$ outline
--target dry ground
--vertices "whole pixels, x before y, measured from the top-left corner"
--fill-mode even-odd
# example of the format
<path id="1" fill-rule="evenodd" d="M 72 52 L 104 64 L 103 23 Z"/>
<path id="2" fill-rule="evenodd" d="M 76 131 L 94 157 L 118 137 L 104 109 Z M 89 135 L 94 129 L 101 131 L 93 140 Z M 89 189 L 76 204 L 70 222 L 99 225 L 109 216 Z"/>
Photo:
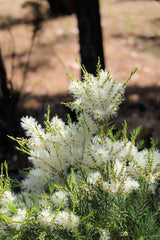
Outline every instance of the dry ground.
<path id="1" fill-rule="evenodd" d="M 133 77 L 129 85 L 143 86 L 160 85 L 160 70 L 159 66 L 160 52 L 160 4 L 156 1 L 140 1 L 104 0 L 100 0 L 101 10 L 101 18 L 103 34 L 103 41 L 106 64 L 106 68 L 110 70 L 112 75 L 114 75 L 118 81 L 126 80 L 132 70 L 138 66 L 138 71 Z M 79 57 L 78 28 L 75 13 L 74 15 L 55 18 L 44 21 L 42 28 L 35 40 L 30 62 L 29 69 L 25 82 L 25 86 L 24 91 L 39 95 L 51 95 L 59 93 L 66 93 L 69 80 L 65 73 L 66 71 L 75 77 L 79 77 L 79 67 L 74 59 Z M 14 40 L 14 48 L 16 55 L 14 62 L 15 68 L 15 72 L 13 78 L 13 85 L 17 88 L 21 87 L 22 81 L 23 63 L 27 62 L 27 52 L 30 48 L 33 25 L 23 23 L 28 20 L 33 18 L 30 8 L 21 8 L 25 0 L 0 0 L 0 27 L 6 22 L 15 23 L 10 27 L 10 31 L 6 28 L 0 30 L 0 41 L 1 47 L 8 73 L 8 77 L 10 77 L 11 71 L 11 56 L 13 49 L 13 38 Z M 19 24 L 16 24 L 16 19 L 20 19 Z M 44 1 L 44 12 L 47 7 Z"/>
<path id="2" fill-rule="evenodd" d="M 158 137 L 160 134 L 160 111 L 159 107 L 160 103 L 160 69 L 159 65 L 160 59 L 160 2 L 152 0 L 146 0 L 142 1 L 138 0 L 100 0 L 101 21 L 103 34 L 103 42 L 106 66 L 119 82 L 125 81 L 136 66 L 139 69 L 128 84 L 127 93 L 127 102 L 122 107 L 118 120 L 118 123 L 125 118 L 128 120 L 130 129 L 142 123 L 144 130 L 144 137 Z M 80 69 L 74 58 L 80 58 L 79 53 L 78 33 L 77 22 L 75 14 L 53 18 L 46 18 L 42 25 L 42 27 L 35 39 L 30 57 L 28 71 L 24 80 L 23 77 L 24 67 L 27 60 L 27 53 L 31 46 L 31 40 L 33 31 L 33 27 L 30 23 L 33 18 L 31 7 L 22 8 L 22 5 L 27 1 L 23 0 L 0 0 L 0 43 L 9 79 L 12 79 L 12 83 L 15 89 L 21 89 L 23 85 L 23 92 L 31 94 L 24 106 L 29 108 L 39 106 L 36 99 L 40 99 L 43 104 L 44 111 L 46 111 L 46 106 L 49 102 L 53 107 L 66 97 L 69 79 L 66 75 L 66 71 L 76 78 L 80 78 Z M 48 5 L 42 0 L 43 12 L 46 17 Z M 63 115 L 63 109 L 58 106 L 57 110 Z M 14 59 L 11 57 L 14 50 L 15 55 Z"/>

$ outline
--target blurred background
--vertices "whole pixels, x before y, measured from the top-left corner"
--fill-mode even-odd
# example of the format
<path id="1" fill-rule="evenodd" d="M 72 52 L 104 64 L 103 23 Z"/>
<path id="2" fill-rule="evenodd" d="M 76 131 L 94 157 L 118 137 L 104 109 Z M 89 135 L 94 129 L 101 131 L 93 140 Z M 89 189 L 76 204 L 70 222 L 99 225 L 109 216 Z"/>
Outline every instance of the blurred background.
<path id="1" fill-rule="evenodd" d="M 20 127 L 20 117 L 30 115 L 36 118 L 38 122 L 43 123 L 48 104 L 51 108 L 51 116 L 58 114 L 65 122 L 67 111 L 60 102 L 71 100 L 71 96 L 67 89 L 70 80 L 66 73 L 68 73 L 74 77 L 80 79 L 81 75 L 80 68 L 75 59 L 78 58 L 86 67 L 88 71 L 94 74 L 95 65 L 99 55 L 101 59 L 102 68 L 106 68 L 115 77 L 117 81 L 122 82 L 127 80 L 132 70 L 137 67 L 137 71 L 128 84 L 126 91 L 126 99 L 119 111 L 117 119 L 112 120 L 119 127 L 122 121 L 126 119 L 128 123 L 128 128 L 129 132 L 138 126 L 142 124 L 142 134 L 141 138 L 144 138 L 144 146 L 149 147 L 151 137 L 155 139 L 160 138 L 160 1 L 152 0 L 76 0 L 36 0 L 32 1 L 20 0 L 0 0 L 0 116 L 0 162 L 8 161 L 9 170 L 10 176 L 20 179 L 24 176 L 19 173 L 19 169 L 29 166 L 25 155 L 18 152 L 15 148 L 17 144 L 9 139 L 7 135 L 22 137 L 24 133 Z"/>

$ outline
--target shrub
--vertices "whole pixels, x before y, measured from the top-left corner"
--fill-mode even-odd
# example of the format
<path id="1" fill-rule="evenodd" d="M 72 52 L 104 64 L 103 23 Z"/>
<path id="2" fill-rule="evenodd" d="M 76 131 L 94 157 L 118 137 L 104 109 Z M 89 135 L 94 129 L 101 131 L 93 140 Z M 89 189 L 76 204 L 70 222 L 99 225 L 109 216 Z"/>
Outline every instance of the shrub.
<path id="1" fill-rule="evenodd" d="M 101 70 L 100 63 L 97 63 L 97 76 L 90 75 L 82 66 L 84 75 L 83 82 L 76 80 L 70 76 L 71 80 L 69 88 L 75 99 L 74 101 L 65 104 L 77 113 L 77 122 L 72 122 L 69 115 L 67 125 L 56 116 L 50 119 L 49 107 L 44 124 L 45 129 L 31 117 L 22 118 L 21 124 L 26 133 L 26 138 L 12 138 L 18 142 L 20 150 L 28 154 L 33 166 L 29 171 L 25 180 L 21 182 L 22 190 L 19 194 L 13 194 L 5 163 L 6 175 L 2 164 L 1 169 L 0 194 L 0 239 L 33 240 L 49 240 L 53 239 L 62 240 L 78 240 L 82 239 L 93 240 L 105 240 L 112 239 L 117 240 L 126 239 L 131 240 L 160 239 L 160 221 L 159 196 L 154 195 L 157 191 L 157 181 L 160 176 L 160 154 L 152 139 L 152 148 L 139 150 L 139 146 L 135 142 L 137 136 L 140 132 L 140 127 L 134 130 L 129 139 L 127 135 L 127 125 L 124 121 L 122 132 L 116 132 L 114 126 L 109 124 L 110 118 L 116 114 L 119 105 L 123 100 L 126 83 L 120 84 L 106 71 Z M 133 71 L 127 81 L 132 77 Z"/>

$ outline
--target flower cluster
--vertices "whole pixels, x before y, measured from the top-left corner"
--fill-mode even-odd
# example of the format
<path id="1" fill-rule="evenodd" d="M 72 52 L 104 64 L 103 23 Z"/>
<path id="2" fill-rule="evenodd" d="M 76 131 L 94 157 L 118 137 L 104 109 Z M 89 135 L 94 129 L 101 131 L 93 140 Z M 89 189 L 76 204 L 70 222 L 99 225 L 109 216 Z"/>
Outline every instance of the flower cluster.
<path id="1" fill-rule="evenodd" d="M 71 78 L 71 83 L 69 88 L 76 100 L 72 103 L 67 103 L 68 106 L 77 113 L 77 122 L 72 122 L 70 118 L 67 124 L 56 116 L 50 119 L 49 112 L 46 114 L 45 129 L 31 117 L 22 118 L 21 125 L 25 131 L 27 139 L 14 139 L 20 144 L 20 150 L 28 154 L 33 167 L 28 173 L 26 179 L 22 181 L 22 192 L 17 195 L 13 194 L 10 189 L 10 184 L 1 177 L 0 192 L 1 192 L 0 201 L 1 212 L 0 213 L 0 232 L 3 240 L 10 236 L 14 236 L 14 239 L 29 239 L 30 233 L 34 239 L 98 239 L 102 240 L 113 239 L 143 239 L 153 235 L 157 236 L 160 225 L 158 206 L 158 201 L 156 196 L 152 202 L 148 202 L 155 193 L 157 189 L 157 181 L 160 176 L 160 152 L 155 148 L 154 143 L 151 149 L 139 150 L 136 145 L 135 140 L 140 131 L 140 127 L 133 131 L 129 140 L 127 136 L 127 126 L 124 122 L 121 134 L 116 134 L 112 126 L 108 126 L 107 122 L 116 112 L 124 94 L 126 83 L 120 84 L 106 71 L 100 69 L 100 65 L 98 63 L 96 76 L 91 75 L 83 68 L 84 74 L 83 82 Z M 12 233 L 14 228 L 17 233 Z"/>
<path id="2" fill-rule="evenodd" d="M 78 111 L 82 110 L 93 115 L 94 119 L 102 120 L 105 119 L 105 120 L 109 118 L 116 113 L 117 109 L 118 106 L 124 93 L 124 85 L 116 82 L 114 78 L 107 71 L 101 70 L 96 77 L 94 75 L 88 74 L 85 71 L 84 77 L 84 81 L 82 82 L 78 80 L 73 80 L 70 85 L 69 88 L 76 100 L 68 105 L 73 109 Z"/>

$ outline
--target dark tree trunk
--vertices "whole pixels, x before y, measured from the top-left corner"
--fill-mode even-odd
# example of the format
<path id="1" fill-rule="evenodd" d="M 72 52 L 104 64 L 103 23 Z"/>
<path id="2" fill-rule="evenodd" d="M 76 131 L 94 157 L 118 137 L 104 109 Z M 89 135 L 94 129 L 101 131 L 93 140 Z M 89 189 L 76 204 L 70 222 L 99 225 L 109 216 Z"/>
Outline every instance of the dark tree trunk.
<path id="1" fill-rule="evenodd" d="M 7 85 L 7 76 L 5 68 L 2 57 L 1 53 L 1 49 L 0 52 L 0 84 L 2 93 L 4 98 L 8 98 L 10 95 L 10 91 Z"/>
<path id="2" fill-rule="evenodd" d="M 56 15 L 65 15 L 68 14 L 66 15 L 70 14 L 69 15 L 73 13 L 74 11 L 75 13 L 75 1 L 77 0 L 47 0 L 49 4 L 50 10 L 51 15 L 55 16 Z"/>
<path id="3" fill-rule="evenodd" d="M 97 0 L 76 0 L 76 12 L 78 21 L 79 35 L 80 48 L 81 62 L 85 66 L 87 71 L 90 73 L 95 74 L 96 67 L 98 59 L 100 56 L 100 60 L 103 70 L 105 67 L 103 49 L 102 39 L 102 35 L 100 19 L 99 5 L 99 1 Z"/>
<path id="4" fill-rule="evenodd" d="M 6 160 L 8 165 L 9 175 L 12 177 L 19 179 L 24 176 L 18 174 L 18 169 L 21 169 L 30 165 L 27 161 L 26 156 L 19 151 L 17 152 L 18 151 L 14 148 L 18 145 L 17 144 L 16 142 L 8 138 L 7 134 L 8 135 L 15 137 L 19 136 L 23 136 L 23 132 L 21 130 L 19 126 L 19 118 L 20 114 L 19 110 L 18 105 L 20 101 L 20 92 L 16 91 L 14 91 L 12 87 L 8 83 L 7 75 L 2 55 L 1 54 L 1 49 L 0 51 L 0 150 L 2 154 L 1 153 L 0 160 L 0 164 Z"/>
<path id="5" fill-rule="evenodd" d="M 103 51 L 102 34 L 100 17 L 99 4 L 99 0 L 47 0 L 49 4 L 52 15 L 56 15 L 57 9 L 61 9 L 62 12 L 71 13 L 75 10 L 76 12 L 78 22 L 79 34 L 80 51 L 81 59 L 81 63 L 84 64 L 88 72 L 94 74 L 96 69 L 96 66 L 98 61 L 98 57 L 100 57 L 100 61 L 103 69 L 105 68 L 104 56 Z"/>
<path id="6" fill-rule="evenodd" d="M 1 53 L 1 49 L 0 52 L 0 86 L 2 94 L 3 113 L 4 115 L 3 117 L 5 122 L 7 126 L 7 134 L 15 136 L 17 128 L 17 121 L 16 110 L 19 99 L 19 93 L 13 91 L 8 87 L 7 80 L 7 76 Z"/>
<path id="7" fill-rule="evenodd" d="M 54 12 L 55 2 L 54 0 L 47 0 L 49 4 L 51 13 L 53 13 Z"/>
<path id="8" fill-rule="evenodd" d="M 81 62 L 86 68 L 86 70 L 90 73 L 95 74 L 96 70 L 96 66 L 98 61 L 98 58 L 100 58 L 101 65 L 104 70 L 105 66 L 103 50 L 102 35 L 100 17 L 99 4 L 99 0 L 61 0 L 54 1 L 55 5 L 54 3 L 53 5 L 53 0 L 47 0 L 49 3 L 52 12 L 53 14 L 57 3 L 59 2 L 64 3 L 69 7 L 68 2 L 73 8 L 74 9 L 75 8 L 76 13 L 78 22 L 80 50 Z M 75 113 L 68 110 L 70 114 L 73 121 L 77 120 L 76 119 Z"/>

